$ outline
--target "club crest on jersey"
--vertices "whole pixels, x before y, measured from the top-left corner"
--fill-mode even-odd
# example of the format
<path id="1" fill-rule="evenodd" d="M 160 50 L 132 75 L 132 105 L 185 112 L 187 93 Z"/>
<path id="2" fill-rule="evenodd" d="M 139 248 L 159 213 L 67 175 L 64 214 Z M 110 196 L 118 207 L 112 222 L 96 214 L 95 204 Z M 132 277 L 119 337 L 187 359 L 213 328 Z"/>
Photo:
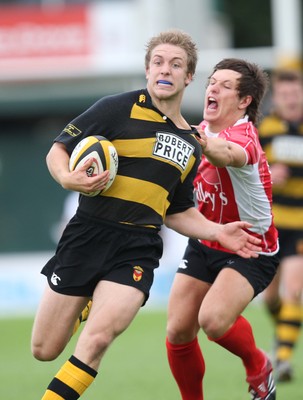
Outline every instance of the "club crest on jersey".
<path id="1" fill-rule="evenodd" d="M 64 129 L 63 131 L 69 134 L 70 136 L 75 137 L 79 135 L 82 131 L 72 124 L 68 124 Z"/>
<path id="2" fill-rule="evenodd" d="M 185 170 L 187 166 L 191 156 L 193 153 L 195 148 L 191 144 L 177 136 L 171 133 L 165 132 L 157 132 L 156 137 L 156 142 L 154 146 L 153 155 L 165 159 L 174 163 L 183 170 Z"/>
<path id="3" fill-rule="evenodd" d="M 134 267 L 133 268 L 133 277 L 134 281 L 139 282 L 142 278 L 143 274 L 143 270 L 140 266 L 136 266 Z"/>
<path id="4" fill-rule="evenodd" d="M 145 94 L 141 94 L 139 97 L 139 103 L 145 103 L 146 101 L 146 95 Z"/>

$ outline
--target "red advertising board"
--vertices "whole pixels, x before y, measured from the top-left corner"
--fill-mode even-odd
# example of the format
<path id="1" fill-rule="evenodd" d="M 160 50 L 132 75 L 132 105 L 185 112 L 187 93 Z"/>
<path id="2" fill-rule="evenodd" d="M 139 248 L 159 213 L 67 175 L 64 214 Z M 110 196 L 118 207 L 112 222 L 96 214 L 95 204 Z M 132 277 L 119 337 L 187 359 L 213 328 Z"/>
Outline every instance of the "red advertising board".
<path id="1" fill-rule="evenodd" d="M 14 69 L 22 67 L 22 69 L 42 67 L 59 69 L 71 62 L 74 70 L 90 62 L 88 61 L 92 51 L 92 34 L 90 26 L 88 7 L 77 5 L 61 6 L 36 6 L 0 6 L 0 71 L 4 72 L 9 69 Z"/>

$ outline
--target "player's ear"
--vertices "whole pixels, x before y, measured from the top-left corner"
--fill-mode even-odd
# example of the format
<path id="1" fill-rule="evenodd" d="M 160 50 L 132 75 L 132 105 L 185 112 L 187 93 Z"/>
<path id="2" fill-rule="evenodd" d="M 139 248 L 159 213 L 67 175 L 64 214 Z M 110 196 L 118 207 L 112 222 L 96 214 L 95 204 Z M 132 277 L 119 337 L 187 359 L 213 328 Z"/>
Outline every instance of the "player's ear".
<path id="1" fill-rule="evenodd" d="M 252 100 L 252 96 L 248 95 L 244 97 L 240 100 L 239 108 L 242 109 L 244 109 L 248 107 L 251 104 Z"/>
<path id="2" fill-rule="evenodd" d="M 185 79 L 185 86 L 188 86 L 193 79 L 193 75 L 189 73 L 188 73 Z"/>
<path id="3" fill-rule="evenodd" d="M 145 72 L 146 80 L 150 79 L 149 78 L 149 68 L 145 68 Z"/>

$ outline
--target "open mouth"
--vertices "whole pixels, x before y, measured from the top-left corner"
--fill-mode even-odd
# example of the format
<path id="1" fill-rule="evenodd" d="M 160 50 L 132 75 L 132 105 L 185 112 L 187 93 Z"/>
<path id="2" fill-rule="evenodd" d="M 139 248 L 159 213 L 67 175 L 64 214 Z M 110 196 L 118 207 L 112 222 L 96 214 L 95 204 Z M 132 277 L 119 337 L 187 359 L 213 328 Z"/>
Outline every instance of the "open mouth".
<path id="1" fill-rule="evenodd" d="M 218 104 L 216 100 L 212 97 L 209 97 L 208 100 L 207 108 L 211 110 L 216 110 L 218 108 Z"/>
<path id="2" fill-rule="evenodd" d="M 158 80 L 157 83 L 158 85 L 171 86 L 172 86 L 172 83 L 168 81 L 164 80 Z"/>

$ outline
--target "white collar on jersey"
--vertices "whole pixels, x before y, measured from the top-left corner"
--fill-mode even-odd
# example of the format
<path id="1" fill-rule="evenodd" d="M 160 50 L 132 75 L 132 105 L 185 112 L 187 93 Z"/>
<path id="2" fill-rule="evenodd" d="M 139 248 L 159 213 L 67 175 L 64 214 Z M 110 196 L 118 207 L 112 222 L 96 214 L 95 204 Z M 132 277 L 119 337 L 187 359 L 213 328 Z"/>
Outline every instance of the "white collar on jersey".
<path id="1" fill-rule="evenodd" d="M 247 122 L 248 122 L 248 117 L 249 119 L 248 115 L 245 115 L 245 116 L 237 121 L 234 125 L 234 126 L 237 125 Z"/>
<path id="2" fill-rule="evenodd" d="M 204 130 L 207 136 L 211 137 L 215 137 L 218 136 L 219 132 L 217 133 L 213 132 L 212 133 L 209 129 L 208 125 L 206 125 Z M 237 121 L 234 125 L 235 126 L 243 123 L 248 122 L 248 117 L 249 119 L 248 115 L 245 115 L 245 116 Z"/>

